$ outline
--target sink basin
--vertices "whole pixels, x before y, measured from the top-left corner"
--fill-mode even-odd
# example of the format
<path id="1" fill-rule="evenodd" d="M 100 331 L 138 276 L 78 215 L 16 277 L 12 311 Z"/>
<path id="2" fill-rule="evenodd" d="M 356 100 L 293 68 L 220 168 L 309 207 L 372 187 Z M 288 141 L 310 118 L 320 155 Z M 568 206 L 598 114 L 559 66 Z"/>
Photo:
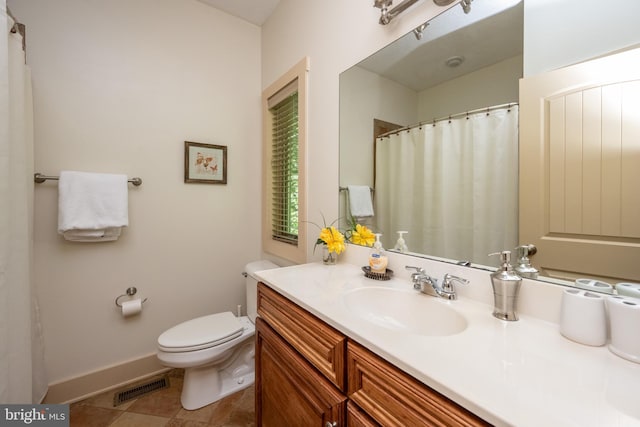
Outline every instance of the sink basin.
<path id="1" fill-rule="evenodd" d="M 467 320 L 459 313 L 452 308 L 443 300 L 416 292 L 389 288 L 366 287 L 350 290 L 344 296 L 344 302 L 350 311 L 365 320 L 383 328 L 427 336 L 445 336 L 457 334 L 465 330 L 467 326 Z"/>

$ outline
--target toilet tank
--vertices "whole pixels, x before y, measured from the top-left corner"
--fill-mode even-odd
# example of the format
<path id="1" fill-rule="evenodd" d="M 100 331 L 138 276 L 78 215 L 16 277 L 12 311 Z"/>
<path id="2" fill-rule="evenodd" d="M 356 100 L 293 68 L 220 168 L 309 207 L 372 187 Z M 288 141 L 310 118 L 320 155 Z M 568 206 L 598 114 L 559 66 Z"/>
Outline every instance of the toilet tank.
<path id="1" fill-rule="evenodd" d="M 255 323 L 255 319 L 257 315 L 257 286 L 258 280 L 254 274 L 258 271 L 279 268 L 279 266 L 267 260 L 261 260 L 248 263 L 245 267 L 246 285 L 246 294 L 247 314 L 251 321 L 251 322 Z"/>

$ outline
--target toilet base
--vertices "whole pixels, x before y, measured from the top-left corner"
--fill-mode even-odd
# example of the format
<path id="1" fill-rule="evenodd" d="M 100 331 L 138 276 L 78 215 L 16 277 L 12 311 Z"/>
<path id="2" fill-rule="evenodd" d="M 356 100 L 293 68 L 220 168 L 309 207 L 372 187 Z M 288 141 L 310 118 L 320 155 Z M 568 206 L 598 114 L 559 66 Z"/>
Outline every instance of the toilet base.
<path id="1" fill-rule="evenodd" d="M 255 354 L 254 341 L 250 339 L 243 343 L 224 364 L 200 367 L 186 368 L 184 378 L 181 402 L 184 409 L 193 410 L 198 409 L 215 402 L 229 395 L 251 386 L 255 381 L 255 364 L 254 360 Z"/>

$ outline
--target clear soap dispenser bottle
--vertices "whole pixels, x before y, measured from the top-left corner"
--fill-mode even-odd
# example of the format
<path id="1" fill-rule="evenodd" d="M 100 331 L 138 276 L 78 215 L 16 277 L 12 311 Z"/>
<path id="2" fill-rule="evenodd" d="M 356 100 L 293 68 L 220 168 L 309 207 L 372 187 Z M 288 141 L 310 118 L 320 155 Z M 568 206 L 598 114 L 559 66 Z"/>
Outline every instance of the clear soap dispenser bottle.
<path id="1" fill-rule="evenodd" d="M 409 232 L 405 231 L 397 231 L 398 235 L 398 238 L 396 243 L 393 249 L 403 253 L 408 252 L 408 248 L 404 239 L 403 235 Z"/>
<path id="2" fill-rule="evenodd" d="M 499 319 L 509 321 L 514 321 L 518 320 L 517 307 L 517 301 L 522 279 L 514 270 L 510 263 L 511 251 L 497 252 L 489 255 L 499 255 L 501 258 L 501 267 L 495 272 L 490 275 L 492 283 L 494 295 L 494 307 L 493 316 Z"/>

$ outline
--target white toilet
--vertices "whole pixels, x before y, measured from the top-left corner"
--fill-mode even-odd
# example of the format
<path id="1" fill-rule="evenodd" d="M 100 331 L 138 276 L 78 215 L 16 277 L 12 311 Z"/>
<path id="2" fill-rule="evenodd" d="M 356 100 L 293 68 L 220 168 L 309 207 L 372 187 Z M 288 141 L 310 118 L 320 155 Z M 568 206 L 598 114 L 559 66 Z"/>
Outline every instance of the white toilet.
<path id="1" fill-rule="evenodd" d="M 245 266 L 247 311 L 248 316 L 236 317 L 230 312 L 219 313 L 196 318 L 182 323 L 167 330 L 159 336 L 157 356 L 162 364 L 169 367 L 185 369 L 183 388 L 181 398 L 182 406 L 188 410 L 198 409 L 251 385 L 255 380 L 255 366 L 254 361 L 255 351 L 254 340 L 255 328 L 254 324 L 257 313 L 257 280 L 254 272 L 279 267 L 268 260 L 250 262 Z"/>

